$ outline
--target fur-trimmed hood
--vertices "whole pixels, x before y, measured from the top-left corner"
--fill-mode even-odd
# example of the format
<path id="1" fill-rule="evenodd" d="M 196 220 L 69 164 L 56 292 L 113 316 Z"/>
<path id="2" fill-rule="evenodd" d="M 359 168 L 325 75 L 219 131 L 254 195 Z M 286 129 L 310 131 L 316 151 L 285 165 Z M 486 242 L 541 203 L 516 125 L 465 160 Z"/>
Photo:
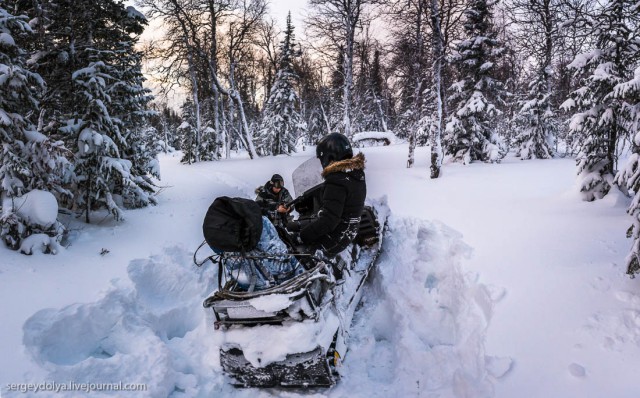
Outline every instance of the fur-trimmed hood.
<path id="1" fill-rule="evenodd" d="M 322 172 L 322 177 L 325 177 L 330 174 L 338 172 L 348 172 L 354 170 L 364 170 L 365 166 L 365 157 L 363 153 L 359 153 L 352 158 L 334 162 L 333 162 L 325 168 Z"/>
<path id="2" fill-rule="evenodd" d="M 271 191 L 272 185 L 271 181 L 267 181 L 264 185 L 260 186 L 259 186 L 255 189 L 255 193 L 258 194 L 262 191 L 273 194 L 275 194 Z"/>

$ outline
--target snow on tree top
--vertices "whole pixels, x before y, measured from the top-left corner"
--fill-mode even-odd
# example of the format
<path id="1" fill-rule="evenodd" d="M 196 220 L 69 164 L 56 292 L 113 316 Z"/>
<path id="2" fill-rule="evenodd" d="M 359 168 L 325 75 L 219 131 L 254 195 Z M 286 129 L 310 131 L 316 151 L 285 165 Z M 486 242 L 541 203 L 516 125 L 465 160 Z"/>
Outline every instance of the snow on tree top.
<path id="1" fill-rule="evenodd" d="M 138 19 L 143 21 L 147 21 L 146 17 L 141 13 L 134 7 L 129 5 L 126 9 L 128 17 L 135 19 Z"/>

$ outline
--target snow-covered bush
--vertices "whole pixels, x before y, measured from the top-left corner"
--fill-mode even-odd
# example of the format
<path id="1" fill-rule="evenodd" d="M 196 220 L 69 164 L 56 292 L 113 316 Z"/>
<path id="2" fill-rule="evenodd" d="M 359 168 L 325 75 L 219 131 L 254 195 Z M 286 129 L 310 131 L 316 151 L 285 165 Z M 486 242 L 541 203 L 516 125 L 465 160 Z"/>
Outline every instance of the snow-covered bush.
<path id="1" fill-rule="evenodd" d="M 8 246 L 15 250 L 19 249 L 25 254 L 32 254 L 33 250 L 38 247 L 45 253 L 57 253 L 60 249 L 59 243 L 64 233 L 64 228 L 61 223 L 57 221 L 58 205 L 55 196 L 49 192 L 40 190 L 33 190 L 21 196 L 9 197 L 5 196 L 2 201 L 2 215 L 0 219 L 1 235 Z"/>

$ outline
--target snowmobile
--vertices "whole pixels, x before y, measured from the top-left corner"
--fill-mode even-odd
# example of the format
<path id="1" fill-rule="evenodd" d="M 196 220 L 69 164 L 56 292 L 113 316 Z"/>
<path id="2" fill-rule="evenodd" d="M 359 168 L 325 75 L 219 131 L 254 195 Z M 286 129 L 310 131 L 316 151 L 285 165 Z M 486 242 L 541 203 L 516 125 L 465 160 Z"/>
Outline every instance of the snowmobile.
<path id="1" fill-rule="evenodd" d="M 348 330 L 355 311 L 361 299 L 363 287 L 380 253 L 388 211 L 386 204 L 368 200 L 362 215 L 357 237 L 349 247 L 333 258 L 327 258 L 321 251 L 311 252 L 307 248 L 294 245 L 286 229 L 278 225 L 278 233 L 289 249 L 288 254 L 251 253 L 225 253 L 208 258 L 218 263 L 218 290 L 204 301 L 204 307 L 212 309 L 215 318 L 214 328 L 224 334 L 225 341 L 220 350 L 221 365 L 232 384 L 238 387 L 331 387 L 338 381 L 341 362 L 346 354 Z M 312 220 L 319 208 L 322 191 L 321 184 L 308 189 L 291 204 L 299 214 L 298 221 Z M 266 289 L 256 290 L 240 283 L 234 262 L 248 262 L 253 265 L 253 269 L 268 281 Z M 268 261 L 297 262 L 302 271 L 285 280 L 279 281 L 270 276 L 264 265 Z M 314 179 L 295 177 L 299 174 L 308 174 L 312 167 L 303 163 L 293 175 L 296 193 Z"/>

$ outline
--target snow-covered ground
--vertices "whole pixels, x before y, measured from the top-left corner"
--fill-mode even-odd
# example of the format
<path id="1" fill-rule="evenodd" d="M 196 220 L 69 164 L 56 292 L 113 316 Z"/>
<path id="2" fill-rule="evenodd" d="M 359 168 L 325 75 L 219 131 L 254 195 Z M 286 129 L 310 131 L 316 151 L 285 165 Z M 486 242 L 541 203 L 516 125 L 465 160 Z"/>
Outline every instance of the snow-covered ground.
<path id="1" fill-rule="evenodd" d="M 406 170 L 407 145 L 364 148 L 369 197 L 387 196 L 392 215 L 383 253 L 354 321 L 341 382 L 329 391 L 236 390 L 226 383 L 218 361 L 218 348 L 225 338 L 211 326 L 211 315 L 200 306 L 203 299 L 215 288 L 215 267 L 195 268 L 190 257 L 202 240 L 201 225 L 205 211 L 216 196 L 253 196 L 253 189 L 275 173 L 282 174 L 288 187 L 295 167 L 314 154 L 312 150 L 289 156 L 248 160 L 243 158 L 185 166 L 177 156 L 166 155 L 161 158 L 163 185 L 159 206 L 127 212 L 124 223 L 115 223 L 108 217 L 95 215 L 92 226 L 73 221 L 72 245 L 57 255 L 35 254 L 29 257 L 0 247 L 0 396 L 85 396 L 81 393 L 9 392 L 8 384 L 54 382 L 147 383 L 147 396 L 261 396 L 462 397 L 637 397 L 640 386 L 640 282 L 624 276 L 623 259 L 631 243 L 623 235 L 630 221 L 625 214 L 628 199 L 616 194 L 594 203 L 583 203 L 573 187 L 575 169 L 573 160 L 520 161 L 509 157 L 503 164 L 444 165 L 442 179 L 428 179 L 427 148 L 418 148 L 415 168 Z M 139 392 L 121 393 L 117 396 L 141 396 Z"/>

